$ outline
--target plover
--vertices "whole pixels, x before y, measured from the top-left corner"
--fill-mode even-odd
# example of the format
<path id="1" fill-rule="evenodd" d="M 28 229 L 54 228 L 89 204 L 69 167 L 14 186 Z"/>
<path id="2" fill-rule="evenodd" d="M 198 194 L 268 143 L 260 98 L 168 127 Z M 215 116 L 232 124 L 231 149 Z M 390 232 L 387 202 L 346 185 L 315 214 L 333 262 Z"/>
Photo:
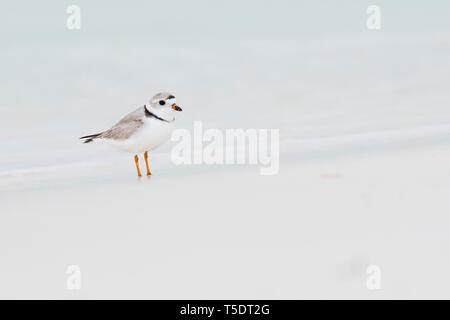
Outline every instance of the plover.
<path id="1" fill-rule="evenodd" d="M 144 152 L 144 157 L 146 165 L 147 176 L 151 175 L 150 168 L 148 162 L 148 152 L 159 146 L 169 139 L 174 127 L 175 115 L 175 111 L 183 111 L 176 103 L 175 95 L 165 92 L 161 92 L 151 98 L 148 103 L 125 116 L 119 122 L 109 129 L 100 133 L 83 136 L 79 139 L 84 139 L 84 143 L 89 143 L 95 141 L 105 142 L 121 150 L 134 153 L 134 160 L 138 177 L 142 177 L 139 165 L 139 158 L 138 153 Z"/>

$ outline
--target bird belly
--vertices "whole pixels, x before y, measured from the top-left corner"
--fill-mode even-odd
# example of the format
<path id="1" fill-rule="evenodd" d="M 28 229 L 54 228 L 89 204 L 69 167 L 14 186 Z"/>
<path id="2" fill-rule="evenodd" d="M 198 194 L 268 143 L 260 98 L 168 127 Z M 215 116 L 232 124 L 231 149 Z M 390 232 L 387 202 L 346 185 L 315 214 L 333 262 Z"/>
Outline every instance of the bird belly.
<path id="1" fill-rule="evenodd" d="M 163 122 L 159 120 L 155 120 L 151 119 L 146 121 L 141 128 L 138 129 L 137 132 L 127 139 L 113 141 L 109 141 L 110 144 L 119 149 L 125 151 L 135 153 L 139 153 L 152 150 L 158 147 L 168 140 L 169 140 L 174 127 L 172 123 Z"/>

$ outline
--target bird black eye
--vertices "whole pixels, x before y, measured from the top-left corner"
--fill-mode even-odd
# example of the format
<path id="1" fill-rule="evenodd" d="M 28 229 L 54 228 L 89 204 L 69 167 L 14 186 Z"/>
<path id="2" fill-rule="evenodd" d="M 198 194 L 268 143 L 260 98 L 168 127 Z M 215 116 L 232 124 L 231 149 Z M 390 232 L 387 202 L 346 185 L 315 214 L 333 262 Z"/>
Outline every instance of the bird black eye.
<path id="1" fill-rule="evenodd" d="M 161 105 L 165 105 L 166 102 L 164 100 L 160 100 L 159 103 Z"/>

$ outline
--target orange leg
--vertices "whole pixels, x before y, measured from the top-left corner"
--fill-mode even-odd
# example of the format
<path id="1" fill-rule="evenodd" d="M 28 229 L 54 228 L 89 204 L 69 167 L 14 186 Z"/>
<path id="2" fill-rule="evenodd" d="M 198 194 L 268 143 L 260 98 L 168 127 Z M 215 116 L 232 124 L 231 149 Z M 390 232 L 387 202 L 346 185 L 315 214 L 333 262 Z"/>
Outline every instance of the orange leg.
<path id="1" fill-rule="evenodd" d="M 134 158 L 137 171 L 138 178 L 139 177 L 141 177 L 141 174 L 139 164 L 139 159 L 138 155 L 135 155 Z"/>
<path id="2" fill-rule="evenodd" d="M 149 152 L 145 151 L 144 156 L 145 162 L 146 164 L 147 176 L 150 176 L 151 174 L 149 165 L 148 160 L 148 153 Z"/>

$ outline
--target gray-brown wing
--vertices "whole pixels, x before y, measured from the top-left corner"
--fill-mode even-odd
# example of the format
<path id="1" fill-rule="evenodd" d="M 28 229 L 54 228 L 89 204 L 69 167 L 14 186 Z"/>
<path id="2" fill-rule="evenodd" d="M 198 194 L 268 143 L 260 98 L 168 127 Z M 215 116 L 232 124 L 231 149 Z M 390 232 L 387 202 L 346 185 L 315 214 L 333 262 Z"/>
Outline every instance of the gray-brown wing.
<path id="1" fill-rule="evenodd" d="M 116 125 L 100 134 L 99 138 L 118 140 L 128 139 L 130 137 L 144 124 L 145 112 L 144 107 L 141 107 L 126 116 L 119 121 Z"/>

